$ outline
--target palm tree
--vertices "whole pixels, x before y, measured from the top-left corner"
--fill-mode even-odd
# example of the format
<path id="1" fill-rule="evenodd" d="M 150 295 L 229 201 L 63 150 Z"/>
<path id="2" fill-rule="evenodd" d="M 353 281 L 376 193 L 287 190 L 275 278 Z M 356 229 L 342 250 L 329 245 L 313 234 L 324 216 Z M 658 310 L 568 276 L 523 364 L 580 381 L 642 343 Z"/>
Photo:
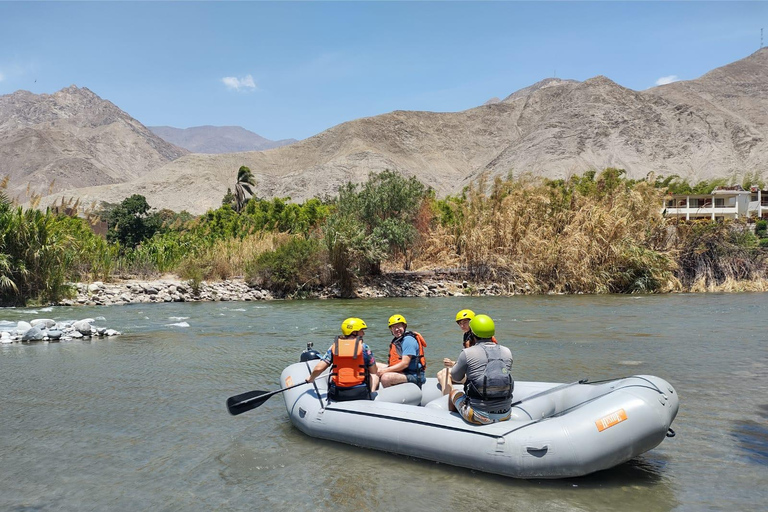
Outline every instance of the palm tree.
<path id="1" fill-rule="evenodd" d="M 235 211 L 240 212 L 246 203 L 246 192 L 253 197 L 254 194 L 251 187 L 256 185 L 255 179 L 250 169 L 245 166 L 241 166 L 238 171 L 237 180 L 235 187 Z"/>

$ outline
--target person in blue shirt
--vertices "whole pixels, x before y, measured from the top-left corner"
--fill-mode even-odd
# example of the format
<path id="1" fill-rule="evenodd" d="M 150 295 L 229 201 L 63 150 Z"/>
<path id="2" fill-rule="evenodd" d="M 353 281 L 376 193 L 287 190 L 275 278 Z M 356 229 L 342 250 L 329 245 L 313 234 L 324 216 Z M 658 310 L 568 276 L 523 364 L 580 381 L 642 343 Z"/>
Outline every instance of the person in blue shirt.
<path id="1" fill-rule="evenodd" d="M 378 364 L 378 374 L 382 386 L 386 387 L 411 382 L 421 387 L 426 380 L 425 374 L 426 364 L 424 353 L 425 341 L 419 333 L 407 330 L 407 322 L 401 314 L 390 316 L 388 325 L 393 337 L 390 347 L 388 366 Z"/>
<path id="2" fill-rule="evenodd" d="M 361 318 L 352 317 L 344 320 L 341 327 L 342 336 L 337 337 L 322 359 L 317 364 L 307 379 L 306 383 L 311 383 L 330 366 L 331 368 L 328 395 L 329 399 L 337 402 L 350 400 L 371 399 L 371 393 L 376 390 L 378 386 L 377 365 L 373 353 L 363 339 L 367 325 Z"/>

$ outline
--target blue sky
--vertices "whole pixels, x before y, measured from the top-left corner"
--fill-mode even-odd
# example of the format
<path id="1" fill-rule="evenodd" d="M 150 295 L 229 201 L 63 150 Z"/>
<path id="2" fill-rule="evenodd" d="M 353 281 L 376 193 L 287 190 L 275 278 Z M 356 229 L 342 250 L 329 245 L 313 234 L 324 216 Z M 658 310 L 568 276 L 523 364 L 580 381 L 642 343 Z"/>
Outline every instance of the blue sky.
<path id="1" fill-rule="evenodd" d="M 764 27 L 768 41 L 768 2 L 203 2 L 0 2 L 0 95 L 20 90 L 49 94 L 73 84 L 91 90 L 148 126 L 165 125 L 181 128 L 204 125 L 239 125 L 269 139 L 306 138 L 342 122 L 398 110 L 459 111 L 480 105 L 493 97 L 501 98 L 549 76 L 582 80 L 601 74 L 635 91 L 652 87 L 661 81 L 695 79 L 710 70 L 750 55 L 760 47 L 760 28 Z"/>

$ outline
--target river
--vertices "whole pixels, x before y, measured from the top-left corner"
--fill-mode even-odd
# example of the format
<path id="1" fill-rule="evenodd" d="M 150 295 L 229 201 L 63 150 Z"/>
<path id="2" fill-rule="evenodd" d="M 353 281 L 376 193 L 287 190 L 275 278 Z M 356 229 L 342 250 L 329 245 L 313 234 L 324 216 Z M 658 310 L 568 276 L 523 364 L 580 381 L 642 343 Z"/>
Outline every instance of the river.
<path id="1" fill-rule="evenodd" d="M 0 310 L 0 328 L 18 320 L 98 318 L 96 324 L 122 331 L 117 337 L 44 344 L 0 345 L 0 511 L 139 511 L 331 510 L 335 511 L 412 510 L 441 512 L 474 510 L 631 511 L 766 510 L 768 489 L 768 294 L 692 294 L 649 296 L 544 296 L 380 299 L 360 300 L 180 303 L 123 306 Z M 594 380 L 638 374 L 655 374 L 673 383 L 680 396 L 680 411 L 673 427 L 678 435 L 629 463 L 586 477 L 563 480 L 517 480 L 308 438 L 290 425 L 281 396 L 274 396 L 261 407 L 236 417 L 227 415 L 226 397 L 255 389 L 278 389 L 280 370 L 297 359 L 309 340 L 323 352 L 346 316 L 360 316 L 369 324 L 366 340 L 382 362 L 390 339 L 385 319 L 397 312 L 426 337 L 430 373 L 439 368 L 443 357 L 458 355 L 460 334 L 452 316 L 463 307 L 487 313 L 497 322 L 497 338 L 513 350 L 515 380 L 570 382 L 586 377 Z"/>

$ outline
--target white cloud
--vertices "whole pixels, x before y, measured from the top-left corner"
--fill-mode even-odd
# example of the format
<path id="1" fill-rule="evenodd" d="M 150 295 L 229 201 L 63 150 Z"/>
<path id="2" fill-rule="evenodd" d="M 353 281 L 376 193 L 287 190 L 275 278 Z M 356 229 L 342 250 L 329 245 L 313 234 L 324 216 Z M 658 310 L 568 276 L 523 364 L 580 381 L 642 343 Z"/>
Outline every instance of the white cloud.
<path id="1" fill-rule="evenodd" d="M 660 85 L 664 85 L 679 81 L 679 79 L 677 75 L 668 75 L 670 76 L 665 76 L 658 79 L 655 83 L 657 86 Z"/>
<path id="2" fill-rule="evenodd" d="M 221 79 L 227 88 L 238 91 L 243 90 L 256 90 L 257 87 L 252 75 L 249 74 L 244 77 L 240 78 L 234 77 L 225 77 Z"/>

